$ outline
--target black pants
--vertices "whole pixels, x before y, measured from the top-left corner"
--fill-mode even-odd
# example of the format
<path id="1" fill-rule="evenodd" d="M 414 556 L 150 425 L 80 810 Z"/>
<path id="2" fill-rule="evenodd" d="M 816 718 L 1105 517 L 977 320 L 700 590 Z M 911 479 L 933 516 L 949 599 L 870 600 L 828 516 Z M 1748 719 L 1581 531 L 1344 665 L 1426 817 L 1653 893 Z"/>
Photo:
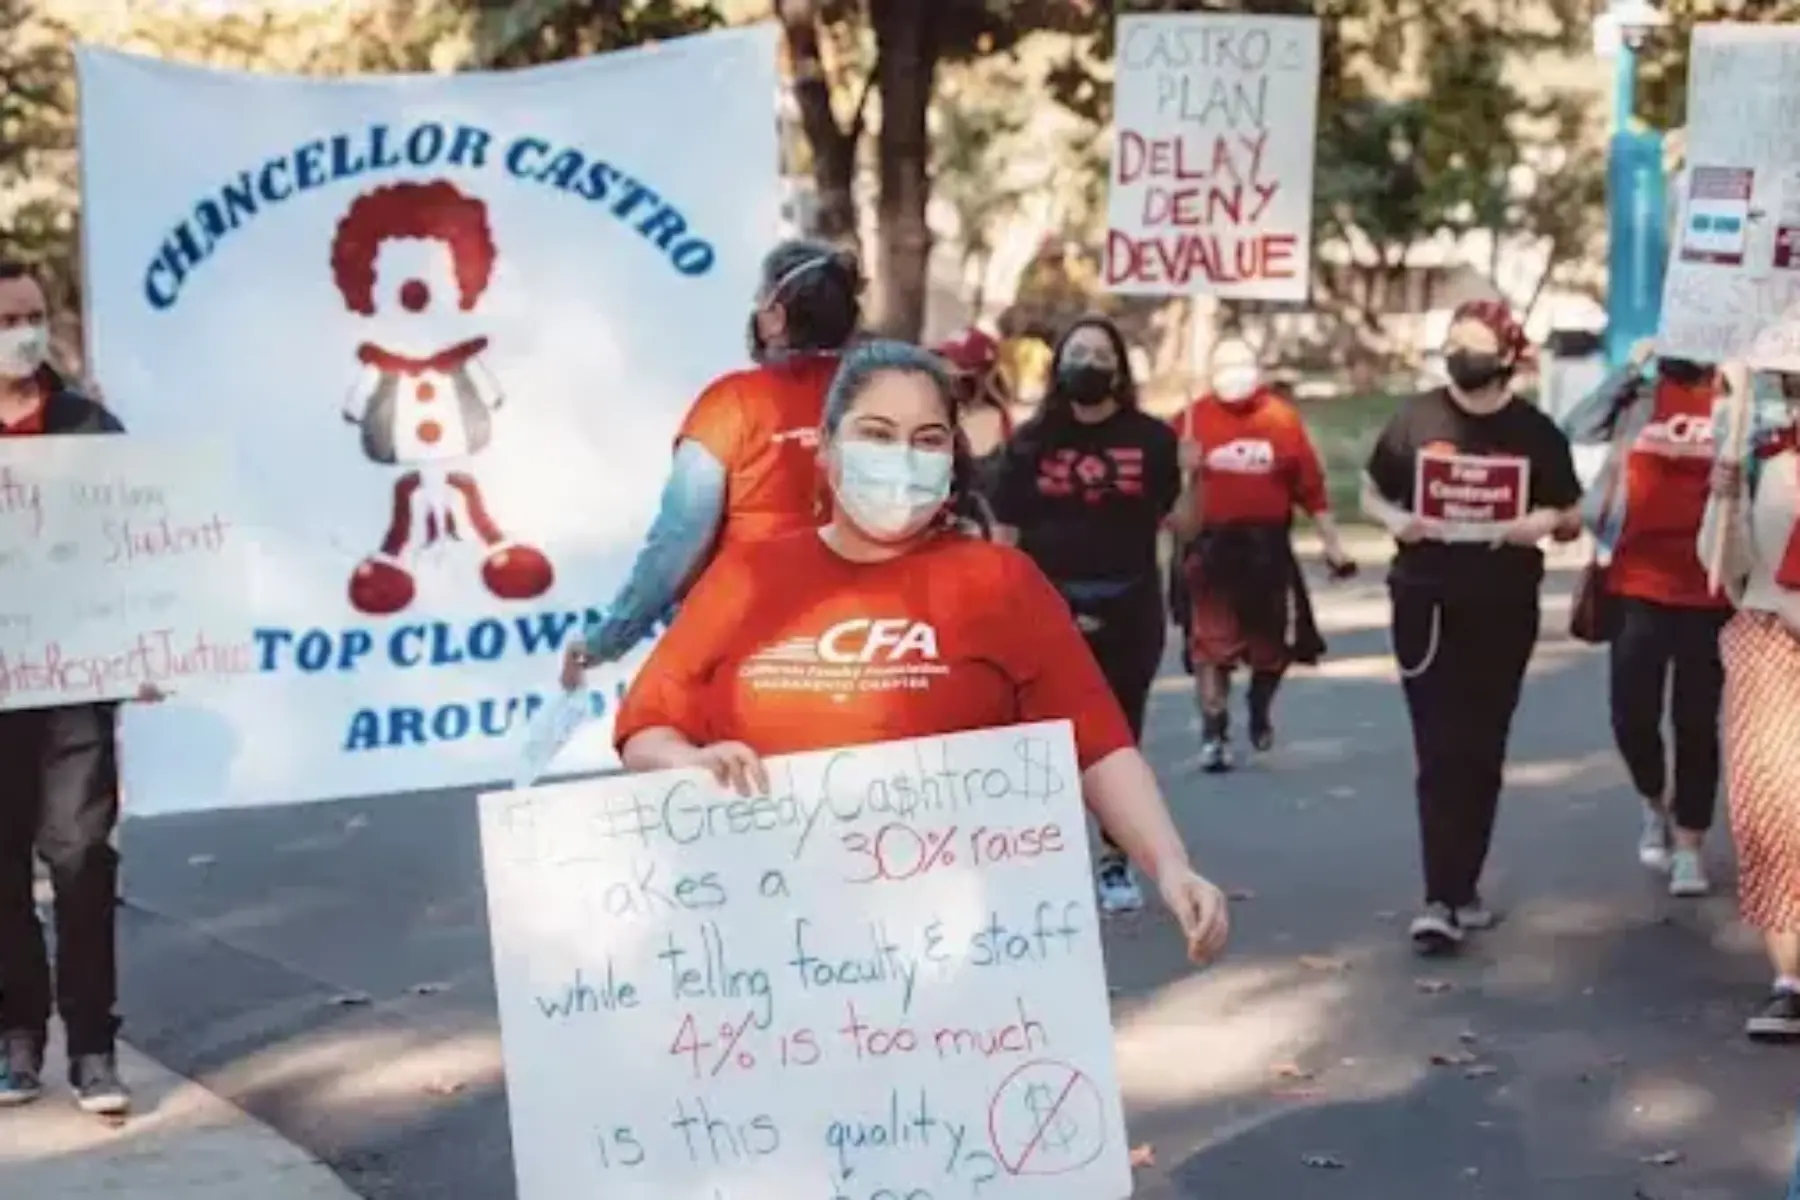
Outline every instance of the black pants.
<path id="1" fill-rule="evenodd" d="M 1158 579 L 1152 577 L 1115 599 L 1090 607 L 1086 614 L 1102 622 L 1098 629 L 1085 634 L 1089 647 L 1119 703 L 1135 739 L 1141 741 L 1149 693 L 1160 667 L 1167 635 L 1167 623 Z M 1104 829 L 1100 830 L 1104 855 L 1118 855 L 1120 850 Z"/>
<path id="2" fill-rule="evenodd" d="M 1539 611 L 1537 592 L 1520 590 L 1506 597 L 1442 597 L 1403 587 L 1393 587 L 1392 638 L 1413 729 L 1417 766 L 1416 786 L 1426 900 L 1459 908 L 1474 903 L 1492 837 L 1511 722 L 1538 631 Z"/>
<path id="3" fill-rule="evenodd" d="M 33 851 L 45 861 L 53 884 L 57 932 L 55 994 L 72 1055 L 110 1052 L 117 1031 L 115 933 L 117 856 L 109 841 L 119 813 L 112 706 L 79 706 L 0 714 L 0 1029 L 43 1037 L 51 1014 L 53 989 L 44 936 L 33 902 Z"/>
<path id="4" fill-rule="evenodd" d="M 1713 820 L 1720 767 L 1719 715 L 1724 678 L 1718 639 L 1730 610 L 1677 608 L 1634 598 L 1619 598 L 1619 625 L 1611 643 L 1611 718 L 1615 740 L 1640 795 L 1661 804 L 1668 782 L 1668 764 L 1662 730 L 1666 696 L 1673 741 L 1674 781 L 1672 812 L 1679 828 L 1698 833 L 1709 829 Z"/>

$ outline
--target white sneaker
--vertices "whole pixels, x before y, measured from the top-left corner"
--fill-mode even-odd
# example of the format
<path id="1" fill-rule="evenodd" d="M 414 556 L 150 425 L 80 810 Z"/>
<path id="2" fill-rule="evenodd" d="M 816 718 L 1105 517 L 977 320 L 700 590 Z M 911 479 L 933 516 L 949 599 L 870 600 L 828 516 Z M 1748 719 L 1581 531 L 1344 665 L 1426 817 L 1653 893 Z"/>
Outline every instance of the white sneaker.
<path id="1" fill-rule="evenodd" d="M 1122 862 L 1108 862 L 1101 866 L 1097 875 L 1097 892 L 1100 907 L 1103 913 L 1114 915 L 1137 912 L 1143 909 L 1145 900 L 1129 866 Z"/>
<path id="2" fill-rule="evenodd" d="M 1638 857 L 1641 865 L 1650 870 L 1662 872 L 1670 870 L 1670 833 L 1668 819 L 1662 811 L 1646 806 L 1641 834 L 1638 845 Z"/>
<path id="3" fill-rule="evenodd" d="M 1710 893 L 1710 886 L 1700 854 L 1697 850 L 1676 849 L 1670 858 L 1670 878 L 1668 888 L 1670 895 L 1676 897 L 1700 897 Z"/>
<path id="4" fill-rule="evenodd" d="M 1418 953 L 1425 955 L 1437 955 L 1452 952 L 1462 943 L 1464 935 L 1455 912 L 1446 905 L 1433 902 L 1411 922 L 1409 935 Z"/>
<path id="5" fill-rule="evenodd" d="M 1499 915 L 1487 907 L 1478 898 L 1473 904 L 1455 909 L 1456 921 L 1462 930 L 1478 932 L 1493 929 L 1499 922 Z"/>

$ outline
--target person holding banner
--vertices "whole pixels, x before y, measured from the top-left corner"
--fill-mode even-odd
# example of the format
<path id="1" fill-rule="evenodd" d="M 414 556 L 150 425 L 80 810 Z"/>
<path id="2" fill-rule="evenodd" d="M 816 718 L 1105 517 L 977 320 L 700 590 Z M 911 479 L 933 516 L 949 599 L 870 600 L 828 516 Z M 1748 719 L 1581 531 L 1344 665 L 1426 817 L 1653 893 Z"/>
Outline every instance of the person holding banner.
<path id="1" fill-rule="evenodd" d="M 854 255 L 825 243 L 793 238 L 777 245 L 764 259 L 761 283 L 746 333 L 754 367 L 729 373 L 706 388 L 690 409 L 678 434 L 671 472 L 663 490 L 659 512 L 624 587 L 582 641 L 565 650 L 561 684 L 575 689 L 586 669 L 621 659 L 649 635 L 716 550 L 814 525 L 820 496 L 814 454 L 824 396 L 842 351 L 859 329 L 862 280 Z"/>
<path id="2" fill-rule="evenodd" d="M 110 841 L 120 812 L 112 704 L 76 704 L 63 707 L 0 712 L 0 757 L 5 779 L 0 791 L 0 1105 L 23 1104 L 40 1096 L 48 1026 L 53 1002 L 65 1025 L 71 1085 L 81 1109 L 115 1116 L 129 1110 L 129 1095 L 119 1077 L 115 1057 L 117 982 L 115 927 L 118 857 Z M 106 408 L 74 389 L 49 364 L 48 304 L 40 283 L 22 266 L 0 263 L 0 437 L 121 434 L 123 427 Z M 57 938 L 53 978 L 34 898 L 34 862 L 41 856 L 51 873 Z M 147 688 L 145 700 L 160 695 Z"/>
<path id="3" fill-rule="evenodd" d="M 1184 620 L 1202 722 L 1201 767 L 1212 774 L 1233 769 L 1229 729 L 1229 701 L 1232 672 L 1248 667 L 1248 729 L 1252 749 L 1263 753 L 1273 747 L 1272 703 L 1289 665 L 1317 663 L 1325 648 L 1313 619 L 1309 594 L 1291 542 L 1294 509 L 1306 511 L 1318 529 L 1333 578 L 1349 578 L 1358 568 L 1345 550 L 1332 513 L 1320 460 L 1297 410 L 1265 384 L 1255 350 L 1242 338 L 1230 337 L 1216 344 L 1210 362 L 1211 390 L 1178 416 L 1174 425 L 1199 468 L 1198 510 L 1191 515 L 1180 558 L 1189 606 Z"/>
<path id="4" fill-rule="evenodd" d="M 1454 951 L 1468 930 L 1488 928 L 1496 919 L 1481 903 L 1479 883 L 1492 838 L 1511 723 L 1539 629 L 1539 592 L 1545 569 L 1540 542 L 1579 537 L 1581 488 L 1568 440 L 1552 419 L 1510 389 L 1512 377 L 1530 354 L 1525 333 L 1502 302 L 1467 302 L 1454 312 L 1445 349 L 1449 383 L 1406 400 L 1384 428 L 1368 460 L 1363 483 L 1363 510 L 1391 532 L 1399 544 L 1390 569 L 1391 637 L 1414 733 L 1425 907 L 1409 928 L 1416 949 L 1427 954 Z"/>
<path id="5" fill-rule="evenodd" d="M 863 344 L 847 355 L 827 399 L 821 460 L 835 503 L 825 526 L 727 550 L 701 578 L 630 687 L 613 729 L 622 761 L 631 772 L 700 767 L 746 796 L 767 791 L 766 756 L 1058 719 L 1072 722 L 1087 804 L 1120 846 L 1149 874 L 1179 921 L 1195 961 L 1209 960 L 1226 942 L 1228 920 L 1223 893 L 1195 871 L 1128 720 L 1069 616 L 1066 602 L 1024 553 L 959 531 L 959 521 L 973 516 L 967 456 L 958 441 L 952 381 L 936 355 L 884 339 Z"/>
<path id="6" fill-rule="evenodd" d="M 1729 599 L 1714 592 L 1694 546 L 1707 501 L 1712 448 L 1712 414 L 1721 386 L 1710 365 L 1665 357 L 1656 362 L 1653 381 L 1643 375 L 1655 356 L 1653 341 L 1636 344 L 1626 364 L 1569 414 L 1563 425 L 1575 442 L 1610 444 L 1607 462 L 1583 503 L 1583 516 L 1598 545 L 1596 578 L 1610 649 L 1610 709 L 1615 741 L 1646 808 L 1637 856 L 1647 868 L 1669 872 L 1668 891 L 1677 898 L 1705 895 L 1709 888 L 1700 849 L 1714 816 L 1720 766 L 1719 715 L 1724 678 L 1718 642 L 1732 609 Z M 1673 772 L 1661 730 L 1666 708 L 1673 736 Z"/>
<path id="7" fill-rule="evenodd" d="M 1800 1042 L 1800 836 L 1800 626 L 1800 442 L 1794 413 L 1800 408 L 1800 374 L 1755 380 L 1779 387 L 1779 398 L 1756 404 L 1749 373 L 1739 365 L 1723 368 L 1730 392 L 1715 427 L 1711 493 L 1697 545 L 1712 577 L 1738 605 L 1719 640 L 1724 669 L 1723 725 L 1729 813 L 1739 863 L 1739 906 L 1743 922 L 1761 932 L 1774 977 L 1770 996 L 1746 1022 L 1746 1033 L 1755 1040 Z"/>
<path id="8" fill-rule="evenodd" d="M 1140 739 L 1150 689 L 1160 665 L 1168 632 L 1156 554 L 1161 525 L 1183 490 L 1178 448 L 1172 432 L 1160 421 L 1140 411 L 1125 340 L 1115 325 L 1103 318 L 1089 316 L 1069 327 L 1054 349 L 1052 383 L 1038 413 L 1020 428 L 1007 450 L 994 499 L 996 518 L 1063 596 L 1129 723 L 1134 742 Z M 1118 913 L 1140 910 L 1144 902 L 1125 855 L 1103 829 L 1096 884 L 1103 910 Z"/>

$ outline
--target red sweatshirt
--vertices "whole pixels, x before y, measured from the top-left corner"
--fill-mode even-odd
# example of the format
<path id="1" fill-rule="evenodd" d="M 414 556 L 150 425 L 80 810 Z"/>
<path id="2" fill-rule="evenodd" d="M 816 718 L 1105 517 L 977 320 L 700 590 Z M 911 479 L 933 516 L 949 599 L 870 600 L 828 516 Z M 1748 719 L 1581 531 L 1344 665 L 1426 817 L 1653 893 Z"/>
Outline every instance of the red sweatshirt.
<path id="1" fill-rule="evenodd" d="M 1729 601 L 1708 591 L 1705 570 L 1696 551 L 1697 534 L 1707 500 L 1712 451 L 1711 415 L 1717 389 L 1711 382 L 1693 388 L 1659 379 L 1654 386 L 1652 415 L 1627 450 L 1623 488 L 1615 503 L 1624 503 L 1624 523 L 1609 567 L 1608 586 L 1613 593 L 1677 607 L 1727 608 Z"/>

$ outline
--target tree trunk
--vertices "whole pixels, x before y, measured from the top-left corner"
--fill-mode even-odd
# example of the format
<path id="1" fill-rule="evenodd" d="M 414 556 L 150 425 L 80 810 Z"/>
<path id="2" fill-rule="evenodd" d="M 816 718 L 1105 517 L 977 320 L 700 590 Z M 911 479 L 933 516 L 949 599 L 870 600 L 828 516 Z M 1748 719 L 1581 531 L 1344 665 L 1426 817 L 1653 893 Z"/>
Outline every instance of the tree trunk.
<path id="1" fill-rule="evenodd" d="M 924 329 L 932 238 L 927 213 L 930 192 L 928 116 L 938 58 L 938 45 L 929 15 L 932 6 L 913 0 L 871 0 L 871 16 L 879 53 L 877 76 L 881 107 L 879 146 L 879 238 L 877 323 L 887 335 L 916 342 Z"/>
<path id="2" fill-rule="evenodd" d="M 779 11 L 791 60 L 795 100 L 812 154 L 817 211 L 817 236 L 854 245 L 858 234 L 854 191 L 857 147 L 861 137 L 863 118 L 860 104 L 848 130 L 840 124 L 833 107 L 830 83 L 821 48 L 817 0 L 781 0 Z"/>

